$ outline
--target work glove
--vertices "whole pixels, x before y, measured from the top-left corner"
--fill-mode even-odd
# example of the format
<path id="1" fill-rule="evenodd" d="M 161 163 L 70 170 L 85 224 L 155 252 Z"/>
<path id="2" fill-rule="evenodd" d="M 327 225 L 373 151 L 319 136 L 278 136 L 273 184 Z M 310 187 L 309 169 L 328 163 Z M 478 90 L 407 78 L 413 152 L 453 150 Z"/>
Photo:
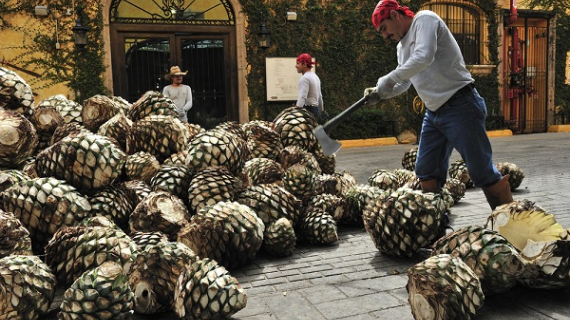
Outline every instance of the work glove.
<path id="1" fill-rule="evenodd" d="M 373 105 L 377 104 L 380 100 L 381 98 L 378 92 L 378 87 L 369 87 L 371 88 L 366 88 L 364 91 L 364 97 L 368 97 L 366 101 L 366 104 L 369 105 Z"/>

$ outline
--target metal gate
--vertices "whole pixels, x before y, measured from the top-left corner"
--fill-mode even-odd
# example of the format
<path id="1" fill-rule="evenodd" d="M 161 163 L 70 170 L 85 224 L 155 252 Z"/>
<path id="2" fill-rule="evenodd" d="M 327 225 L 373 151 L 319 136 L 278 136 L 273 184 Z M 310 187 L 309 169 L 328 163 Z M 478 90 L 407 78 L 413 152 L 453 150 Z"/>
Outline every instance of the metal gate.
<path id="1" fill-rule="evenodd" d="M 135 34 L 131 38 L 128 34 L 123 37 L 123 42 L 125 49 L 125 72 L 124 76 L 126 93 L 125 98 L 133 103 L 147 91 L 152 90 L 161 92 L 164 87 L 171 83 L 163 78 L 172 65 L 178 65 L 184 71 L 188 70 L 188 74 L 184 78 L 184 83 L 192 88 L 193 102 L 193 107 L 188 113 L 189 122 L 196 123 L 204 127 L 210 127 L 221 122 L 227 121 L 231 113 L 228 91 L 230 85 L 227 65 L 229 59 L 224 49 L 227 41 L 224 36 L 210 37 L 202 37 L 178 35 L 171 37 L 155 37 L 151 36 L 141 37 Z"/>
<path id="2" fill-rule="evenodd" d="M 503 114 L 507 127 L 516 133 L 524 133 L 543 132 L 547 130 L 548 76 L 548 18 L 524 16 L 519 15 L 517 22 L 505 28 L 504 32 L 503 59 L 504 63 L 503 74 L 505 81 L 503 88 Z"/>
<path id="3" fill-rule="evenodd" d="M 125 37 L 123 41 L 125 49 L 125 65 L 126 71 L 124 78 L 126 84 L 127 92 L 123 97 L 129 101 L 133 102 L 140 98 L 148 90 L 161 91 L 165 84 L 163 78 L 165 71 L 169 69 L 170 63 L 170 44 L 168 38 L 138 37 Z"/>
<path id="4" fill-rule="evenodd" d="M 181 65 L 189 70 L 188 77 L 188 81 L 192 84 L 193 94 L 193 107 L 188 114 L 189 120 L 194 119 L 203 126 L 209 127 L 228 120 L 228 116 L 231 112 L 228 107 L 230 104 L 227 89 L 230 85 L 228 79 L 230 78 L 226 71 L 228 62 L 224 53 L 224 39 L 208 39 L 204 38 L 200 39 L 184 37 L 179 39 L 180 43 L 180 57 Z"/>

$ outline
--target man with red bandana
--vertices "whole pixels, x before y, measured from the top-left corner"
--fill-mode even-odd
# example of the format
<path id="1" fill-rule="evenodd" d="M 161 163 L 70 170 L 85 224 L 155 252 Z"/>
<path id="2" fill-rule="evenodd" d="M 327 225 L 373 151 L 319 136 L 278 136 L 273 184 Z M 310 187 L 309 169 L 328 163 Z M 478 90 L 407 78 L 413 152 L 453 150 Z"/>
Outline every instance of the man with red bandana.
<path id="1" fill-rule="evenodd" d="M 374 27 L 386 39 L 397 42 L 397 68 L 379 79 L 375 88 L 366 88 L 365 93 L 368 97 L 367 104 L 374 104 L 380 100 L 393 97 L 406 91 L 413 85 L 426 107 L 420 138 L 415 171 L 424 192 L 439 192 L 446 182 L 450 156 L 454 148 L 458 151 L 466 163 L 470 177 L 475 186 L 482 188 L 491 208 L 513 201 L 508 181 L 508 175 L 503 177 L 492 163 L 492 148 L 486 132 L 485 121 L 487 110 L 485 102 L 474 87 L 474 80 L 465 65 L 459 46 L 445 23 L 436 13 L 426 10 L 414 14 L 409 8 L 402 6 L 395 0 L 380 0 L 371 16 Z"/>
<path id="2" fill-rule="evenodd" d="M 321 83 L 319 77 L 312 71 L 313 63 L 312 58 L 308 53 L 303 53 L 296 58 L 296 68 L 297 72 L 302 74 L 301 79 L 300 77 L 298 90 L 299 92 L 298 99 L 296 103 L 296 107 L 302 107 L 313 113 L 317 118 L 324 110 L 323 101 L 321 91 Z"/>

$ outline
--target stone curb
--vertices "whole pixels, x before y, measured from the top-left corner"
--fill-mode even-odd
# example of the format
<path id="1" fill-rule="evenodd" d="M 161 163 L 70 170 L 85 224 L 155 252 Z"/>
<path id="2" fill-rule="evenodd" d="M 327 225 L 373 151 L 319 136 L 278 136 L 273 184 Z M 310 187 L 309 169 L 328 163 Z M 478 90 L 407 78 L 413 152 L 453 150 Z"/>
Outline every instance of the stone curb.
<path id="1" fill-rule="evenodd" d="M 387 137 L 383 138 L 360 139 L 348 140 L 342 140 L 338 141 L 342 144 L 343 149 L 344 148 L 373 147 L 376 146 L 399 145 L 398 140 L 394 137 Z M 488 131 L 487 133 L 488 137 L 504 137 L 513 135 L 512 131 L 507 129 L 508 130 L 502 130 Z M 569 126 L 566 132 L 570 131 L 570 124 Z M 549 127 L 549 132 L 551 132 L 550 129 Z M 403 144 L 408 144 L 406 143 L 400 143 Z"/>
<path id="2" fill-rule="evenodd" d="M 511 130 L 505 129 L 507 130 L 501 130 L 487 131 L 487 134 L 489 138 L 498 137 L 502 137 L 513 136 L 513 134 Z"/>
<path id="3" fill-rule="evenodd" d="M 570 132 L 570 125 L 552 125 L 548 128 L 547 132 Z"/>
<path id="4" fill-rule="evenodd" d="M 394 137 L 387 137 L 385 138 L 376 138 L 366 139 L 344 140 L 339 141 L 342 145 L 343 148 L 347 148 L 368 147 L 379 146 L 394 145 L 398 145 L 398 140 Z"/>

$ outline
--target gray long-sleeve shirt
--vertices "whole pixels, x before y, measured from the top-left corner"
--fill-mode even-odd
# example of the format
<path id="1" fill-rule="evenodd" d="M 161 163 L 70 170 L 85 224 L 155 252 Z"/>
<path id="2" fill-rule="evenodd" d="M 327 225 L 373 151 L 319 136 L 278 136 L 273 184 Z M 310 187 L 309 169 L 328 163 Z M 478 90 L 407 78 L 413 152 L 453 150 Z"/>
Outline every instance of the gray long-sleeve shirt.
<path id="1" fill-rule="evenodd" d="M 427 109 L 435 111 L 440 107 L 457 91 L 474 80 L 465 65 L 461 51 L 454 37 L 442 19 L 432 11 L 425 10 L 417 13 L 414 18 L 408 32 L 400 41 L 397 46 L 398 67 L 378 80 L 379 90 L 386 94 L 385 98 L 389 98 L 405 92 L 412 84 L 425 104 Z M 385 88 L 394 86 L 387 93 Z"/>
<path id="2" fill-rule="evenodd" d="M 314 72 L 310 71 L 306 71 L 302 76 L 299 81 L 299 89 L 298 87 L 299 95 L 296 104 L 297 107 L 312 106 L 318 106 L 319 111 L 322 112 L 324 108 L 323 100 L 321 90 L 321 83 L 319 78 Z"/>
<path id="3" fill-rule="evenodd" d="M 163 95 L 169 98 L 175 102 L 179 116 L 180 120 L 184 122 L 188 122 L 187 115 L 187 111 L 192 108 L 192 93 L 191 88 L 187 85 L 183 85 L 179 87 L 173 87 L 171 84 L 163 88 Z"/>

